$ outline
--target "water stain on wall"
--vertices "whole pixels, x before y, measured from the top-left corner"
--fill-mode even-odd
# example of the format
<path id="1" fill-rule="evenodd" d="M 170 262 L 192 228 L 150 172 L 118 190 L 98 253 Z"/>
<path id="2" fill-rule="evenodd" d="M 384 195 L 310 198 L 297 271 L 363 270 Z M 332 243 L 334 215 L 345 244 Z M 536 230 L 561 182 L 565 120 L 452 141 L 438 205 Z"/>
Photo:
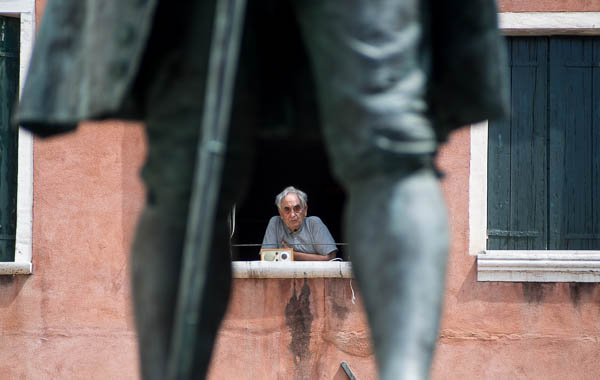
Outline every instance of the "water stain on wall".
<path id="1" fill-rule="evenodd" d="M 552 289 L 555 285 L 552 283 L 542 283 L 529 282 L 525 283 L 522 283 L 522 289 L 524 298 L 530 303 L 538 303 L 542 301 L 545 297 Z"/>
<path id="2" fill-rule="evenodd" d="M 291 335 L 291 342 L 288 346 L 294 357 L 294 380 L 300 380 L 307 379 L 310 374 L 310 349 L 311 331 L 313 316 L 310 310 L 310 298 L 311 290 L 305 278 L 299 296 L 297 295 L 296 286 L 296 280 L 294 280 L 293 289 L 293 294 L 285 308 L 286 323 Z"/>
<path id="3" fill-rule="evenodd" d="M 7 286 L 12 285 L 15 280 L 15 277 L 13 276 L 0 276 L 0 287 L 4 287 Z"/>
<path id="4" fill-rule="evenodd" d="M 593 292 L 596 287 L 597 283 L 569 283 L 569 289 L 570 297 L 574 305 L 574 306 L 578 306 L 582 300 L 582 295 L 590 296 Z"/>
<path id="5" fill-rule="evenodd" d="M 351 300 L 352 296 L 349 294 L 350 290 L 349 291 L 351 280 L 328 279 L 327 282 L 329 286 L 327 288 L 328 293 L 327 297 L 330 303 L 332 309 L 335 314 L 341 321 L 345 320 L 350 310 L 347 305 L 348 301 L 346 300 Z M 338 284 L 340 281 L 344 283 L 344 285 L 338 286 Z"/>
<path id="6" fill-rule="evenodd" d="M 15 301 L 19 295 L 25 283 L 30 277 L 26 276 L 16 275 L 0 275 L 0 308 L 7 307 Z"/>

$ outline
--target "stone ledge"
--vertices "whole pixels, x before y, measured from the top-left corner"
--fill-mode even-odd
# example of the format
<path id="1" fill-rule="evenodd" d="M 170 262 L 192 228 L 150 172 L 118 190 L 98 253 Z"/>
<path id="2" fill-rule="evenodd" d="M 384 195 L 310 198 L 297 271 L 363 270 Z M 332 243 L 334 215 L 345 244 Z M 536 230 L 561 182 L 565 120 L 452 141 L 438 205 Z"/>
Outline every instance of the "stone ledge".
<path id="1" fill-rule="evenodd" d="M 0 275 L 7 275 L 28 274 L 32 274 L 32 263 L 28 262 L 0 262 Z"/>
<path id="2" fill-rule="evenodd" d="M 277 262 L 255 261 L 234 261 L 232 264 L 233 278 L 352 278 L 352 270 L 350 262 L 342 262 L 338 261 L 332 262 Z"/>
<path id="3" fill-rule="evenodd" d="M 499 13 L 499 26 L 503 33 L 507 35 L 593 35 L 600 35 L 600 12 L 521 12 L 515 13 L 508 12 L 504 13 Z"/>
<path id="4" fill-rule="evenodd" d="M 600 251 L 545 251 L 535 250 L 511 251 L 489 250 L 477 255 L 477 281 L 529 282 L 600 282 Z"/>

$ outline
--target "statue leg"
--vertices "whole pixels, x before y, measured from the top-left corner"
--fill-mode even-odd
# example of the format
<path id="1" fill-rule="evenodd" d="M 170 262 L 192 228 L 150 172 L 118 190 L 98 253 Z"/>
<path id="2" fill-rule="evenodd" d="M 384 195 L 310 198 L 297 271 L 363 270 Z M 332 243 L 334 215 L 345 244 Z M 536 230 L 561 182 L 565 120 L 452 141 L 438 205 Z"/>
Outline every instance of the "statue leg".
<path id="1" fill-rule="evenodd" d="M 369 320 L 381 379 L 427 379 L 433 352 L 437 337 L 439 316 L 443 290 L 448 237 L 448 230 L 443 199 L 438 182 L 431 170 L 422 169 L 417 171 L 369 178 L 357 182 L 349 187 L 349 200 L 346 211 L 345 230 L 351 247 L 350 256 Z"/>
<path id="2" fill-rule="evenodd" d="M 172 66 L 178 61 L 164 63 L 164 70 L 153 83 L 146 93 L 148 100 L 148 112 L 146 118 L 146 130 L 148 145 L 148 155 L 142 174 L 146 187 L 146 205 L 140 217 L 131 259 L 133 301 L 142 379 L 165 379 L 178 289 L 190 194 L 201 116 L 201 102 L 192 98 L 191 93 L 201 91 L 202 77 L 172 77 L 166 74 L 171 70 L 177 72 Z"/>
<path id="3" fill-rule="evenodd" d="M 141 216 L 131 258 L 133 302 L 138 338 L 142 379 L 165 379 L 174 321 L 174 314 L 179 284 L 182 258 L 191 189 L 202 114 L 203 74 L 203 59 L 191 60 L 183 53 L 186 47 L 176 47 L 171 50 L 167 49 L 149 57 L 157 59 L 159 63 L 147 69 L 146 75 L 151 79 L 143 93 L 146 100 L 146 130 L 148 145 L 148 155 L 142 174 L 146 187 L 146 206 Z M 219 261 L 209 260 L 204 274 L 213 273 L 224 281 L 216 283 L 207 282 L 206 290 L 223 297 L 217 299 L 202 297 L 201 309 L 213 314 L 211 319 L 220 321 L 227 303 L 230 279 L 228 268 Z M 199 362 L 208 363 L 216 330 L 201 342 L 210 348 L 198 347 Z M 223 251 L 224 260 L 228 259 L 227 251 Z M 217 329 L 212 325 L 209 329 Z"/>
<path id="4" fill-rule="evenodd" d="M 133 250 L 131 264 L 134 308 L 138 338 L 142 375 L 143 379 L 164 379 L 170 346 L 178 288 L 179 284 L 187 208 L 163 208 L 148 203 L 140 218 L 136 239 Z M 193 378 L 203 379 L 206 374 L 219 326 L 227 308 L 231 284 L 231 265 L 228 247 L 228 233 L 226 220 L 229 201 L 219 202 L 212 244 L 206 270 L 204 274 L 207 278 L 201 302 L 199 324 L 196 342 L 195 355 Z"/>
<path id="5" fill-rule="evenodd" d="M 175 112 L 148 118 L 147 127 L 149 146 L 148 158 L 143 174 L 147 187 L 147 204 L 140 218 L 131 261 L 134 310 L 138 337 L 142 379 L 166 379 L 166 368 L 172 336 L 175 308 L 180 278 L 182 257 L 196 149 L 200 109 L 174 106 Z M 228 243 L 227 213 L 237 194 L 231 190 L 230 181 L 225 181 L 221 187 L 210 252 L 203 274 L 206 278 L 205 286 L 202 290 L 198 335 L 195 347 L 185 348 L 195 351 L 193 378 L 202 379 L 206 374 L 219 326 L 227 307 L 231 284 L 231 268 Z"/>
<path id="6" fill-rule="evenodd" d="M 174 225 L 165 217 L 166 213 L 148 204 L 141 215 L 138 224 L 137 233 L 131 256 L 132 290 L 132 296 L 137 335 L 141 374 L 141 378 L 145 380 L 166 378 L 166 368 L 172 329 L 180 268 L 183 237 L 185 232 L 185 226 Z M 186 215 L 180 215 L 183 219 Z"/>
<path id="7" fill-rule="evenodd" d="M 385 1 L 337 0 L 298 0 L 294 2 L 315 75 L 326 141 L 335 174 L 345 187 L 349 196 L 345 219 L 345 232 L 350 244 L 350 256 L 369 320 L 381 380 L 427 379 L 436 337 L 444 280 L 448 233 L 444 201 L 430 161 L 437 147 L 435 132 L 428 118 L 426 95 L 431 47 L 427 38 L 428 15 L 422 0 Z"/>
<path id="8" fill-rule="evenodd" d="M 194 6 L 176 5 L 161 0 L 157 23 L 136 88 L 146 106 L 146 128 L 149 150 L 142 176 L 146 184 L 147 204 L 140 218 L 131 260 L 133 301 L 139 347 L 142 379 L 165 379 L 172 334 L 191 189 L 202 114 L 206 54 L 202 54 L 207 48 L 214 2 L 189 2 Z M 214 344 L 221 321 L 226 311 L 231 287 L 231 267 L 228 230 L 226 218 L 232 204 L 242 197 L 252 162 L 251 133 L 255 107 L 250 84 L 252 77 L 243 72 L 238 75 L 233 118 L 220 188 L 210 252 L 205 270 L 206 282 L 201 296 L 199 324 L 195 347 L 185 348 L 196 351 L 192 378 L 203 379 L 207 373 Z M 177 12 L 180 8 L 188 11 L 189 22 L 185 22 Z"/>

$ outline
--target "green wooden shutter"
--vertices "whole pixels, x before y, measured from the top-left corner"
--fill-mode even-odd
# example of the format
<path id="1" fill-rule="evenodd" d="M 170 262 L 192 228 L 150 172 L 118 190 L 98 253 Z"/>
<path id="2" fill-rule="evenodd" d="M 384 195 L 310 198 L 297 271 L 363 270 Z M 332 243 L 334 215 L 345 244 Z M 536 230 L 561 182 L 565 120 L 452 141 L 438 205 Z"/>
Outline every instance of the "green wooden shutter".
<path id="1" fill-rule="evenodd" d="M 488 159 L 488 249 L 527 249 L 600 250 L 600 37 L 548 37 L 526 38 L 516 37 L 510 39 L 509 46 L 511 81 L 511 121 L 489 124 Z"/>
<path id="2" fill-rule="evenodd" d="M 600 38 L 562 37 L 550 39 L 550 90 L 549 113 L 550 144 L 549 181 L 550 202 L 549 249 L 600 249 L 600 236 L 599 219 L 600 213 L 599 158 L 600 140 L 599 135 L 600 77 Z"/>
<path id="3" fill-rule="evenodd" d="M 547 72 L 548 42 L 546 38 L 521 38 L 508 40 L 511 92 L 511 120 L 499 122 L 490 122 L 488 130 L 488 244 L 487 249 L 546 249 L 547 191 L 546 138 Z"/>
<path id="4" fill-rule="evenodd" d="M 0 261 L 13 261 L 15 248 L 17 182 L 17 130 L 12 127 L 10 122 L 14 104 L 18 97 L 19 79 L 19 53 L 20 19 L 12 17 L 0 16 Z"/>

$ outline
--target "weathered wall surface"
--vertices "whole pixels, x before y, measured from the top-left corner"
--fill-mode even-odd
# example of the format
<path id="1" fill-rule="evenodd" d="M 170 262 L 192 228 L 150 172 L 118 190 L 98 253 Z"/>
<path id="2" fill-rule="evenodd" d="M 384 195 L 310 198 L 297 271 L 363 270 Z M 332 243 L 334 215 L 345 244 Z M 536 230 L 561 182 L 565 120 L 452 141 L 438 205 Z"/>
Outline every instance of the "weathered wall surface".
<path id="1" fill-rule="evenodd" d="M 359 379 L 375 379 L 375 365 L 371 350 L 368 330 L 360 301 L 352 302 L 352 285 L 356 293 L 356 282 L 351 283 L 349 279 L 236 279 L 231 304 L 217 344 L 209 378 L 213 380 L 224 379 L 293 379 L 298 380 L 329 379 L 348 379 L 339 365 L 345 360 Z"/>
<path id="2" fill-rule="evenodd" d="M 135 378 L 137 370 L 137 354 L 129 303 L 128 270 L 128 253 L 136 217 L 141 205 L 143 192 L 135 174 L 143 156 L 144 146 L 141 128 L 115 123 L 100 126 L 83 126 L 77 133 L 52 140 L 35 142 L 33 260 L 34 274 L 26 276 L 0 276 L 0 379 L 112 379 Z"/>
<path id="3" fill-rule="evenodd" d="M 497 0 L 499 10 L 502 12 L 593 12 L 600 11 L 600 3 L 596 0 Z"/>

